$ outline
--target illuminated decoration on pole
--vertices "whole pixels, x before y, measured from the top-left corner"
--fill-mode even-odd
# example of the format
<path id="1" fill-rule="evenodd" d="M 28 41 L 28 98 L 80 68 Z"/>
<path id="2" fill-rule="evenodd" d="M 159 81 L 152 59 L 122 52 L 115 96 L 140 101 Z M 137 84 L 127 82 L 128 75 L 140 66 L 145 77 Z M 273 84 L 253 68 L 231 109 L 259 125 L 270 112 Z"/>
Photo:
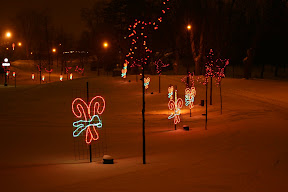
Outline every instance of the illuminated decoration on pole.
<path id="1" fill-rule="evenodd" d="M 74 74 L 70 73 L 70 80 L 73 80 L 73 75 Z"/>
<path id="2" fill-rule="evenodd" d="M 154 62 L 154 63 L 156 66 L 156 70 L 159 76 L 159 93 L 161 92 L 160 88 L 161 90 L 161 79 L 160 81 L 161 78 L 162 68 L 168 67 L 170 65 L 168 64 L 164 64 L 159 58 L 159 60 Z"/>
<path id="3" fill-rule="evenodd" d="M 191 110 L 193 107 L 194 109 L 194 99 L 196 95 L 196 91 L 195 87 L 190 87 L 192 88 L 186 88 L 185 91 L 185 105 L 190 107 L 188 108 Z"/>
<path id="4" fill-rule="evenodd" d="M 84 68 L 81 68 L 77 66 L 76 67 L 75 71 L 79 73 L 79 74 L 83 74 L 84 72 Z"/>
<path id="5" fill-rule="evenodd" d="M 161 61 L 163 60 L 158 59 L 160 60 L 154 62 L 154 63 L 156 66 L 156 71 L 160 76 L 162 72 L 162 69 L 169 66 L 171 64 L 165 64 Z"/>
<path id="6" fill-rule="evenodd" d="M 214 75 L 216 78 L 216 84 L 219 85 L 223 77 L 224 79 L 225 77 L 225 69 L 229 64 L 229 59 L 217 59 L 216 62 L 216 67 L 217 71 L 216 69 Z"/>
<path id="7" fill-rule="evenodd" d="M 172 86 L 168 87 L 168 97 L 171 101 L 173 98 L 173 96 L 174 88 L 175 87 Z"/>
<path id="8" fill-rule="evenodd" d="M 181 98 L 177 98 L 177 90 L 175 90 L 175 101 L 172 99 L 169 100 L 168 105 L 169 110 L 172 110 L 173 111 L 169 117 L 167 118 L 169 119 L 173 119 L 174 117 L 174 123 L 175 125 L 179 123 L 180 123 L 180 116 L 181 112 L 180 108 L 181 109 L 183 105 L 183 100 Z"/>
<path id="9" fill-rule="evenodd" d="M 43 74 L 42 79 L 43 83 L 45 80 L 45 76 Z"/>
<path id="10" fill-rule="evenodd" d="M 45 67 L 45 71 L 48 73 L 52 73 L 53 71 L 53 69 L 47 70 Z"/>
<path id="11" fill-rule="evenodd" d="M 127 76 L 127 67 L 129 62 L 126 60 L 125 59 L 124 68 L 123 66 L 121 77 L 125 79 Z"/>
<path id="12" fill-rule="evenodd" d="M 31 77 L 33 81 L 34 79 L 35 81 L 35 74 L 33 72 Z"/>
<path id="13" fill-rule="evenodd" d="M 72 67 L 65 67 L 66 72 L 68 75 L 69 71 L 70 70 L 72 69 Z"/>
<path id="14" fill-rule="evenodd" d="M 194 72 L 191 74 L 189 71 L 188 75 L 187 75 L 181 79 L 181 82 L 185 83 L 187 89 L 188 88 L 191 87 L 189 86 L 194 87 L 195 82 L 194 79 Z M 188 82 L 187 80 L 188 78 Z"/>
<path id="15" fill-rule="evenodd" d="M 63 79 L 63 75 L 60 75 L 60 80 L 62 83 Z"/>
<path id="16" fill-rule="evenodd" d="M 150 81 L 150 77 L 146 78 L 144 78 L 144 84 L 146 91 L 149 87 Z"/>
<path id="17" fill-rule="evenodd" d="M 72 103 L 72 111 L 76 118 L 81 119 L 73 123 L 73 126 L 75 129 L 73 133 L 73 137 L 78 137 L 82 132 L 86 130 L 86 138 L 85 140 L 87 144 L 90 144 L 93 140 L 95 141 L 99 139 L 99 135 L 96 129 L 96 127 L 100 129 L 101 127 L 102 129 L 102 122 L 99 116 L 100 115 L 104 112 L 105 108 L 105 102 L 104 98 L 100 96 L 96 96 L 90 101 L 89 106 L 83 99 L 79 98 L 76 98 Z"/>
<path id="18" fill-rule="evenodd" d="M 15 49 L 15 43 L 12 43 L 13 52 Z"/>

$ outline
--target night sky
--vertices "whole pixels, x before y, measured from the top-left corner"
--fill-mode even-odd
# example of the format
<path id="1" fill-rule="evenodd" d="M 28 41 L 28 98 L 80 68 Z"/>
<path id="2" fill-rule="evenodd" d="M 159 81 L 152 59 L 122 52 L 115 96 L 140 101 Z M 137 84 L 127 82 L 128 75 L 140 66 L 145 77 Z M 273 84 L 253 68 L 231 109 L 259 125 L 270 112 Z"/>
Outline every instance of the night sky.
<path id="1" fill-rule="evenodd" d="M 64 31 L 70 33 L 79 37 L 82 31 L 85 26 L 81 20 L 80 13 L 81 8 L 87 8 L 91 7 L 96 0 L 55 0 L 12 0 L 10 1 L 5 1 L 4 5 L 5 9 L 4 10 L 1 4 L 2 8 L 0 14 L 0 30 L 9 30 L 9 25 L 11 25 L 8 20 L 12 20 L 8 18 L 10 18 L 20 10 L 30 9 L 43 10 L 48 10 L 48 13 L 52 16 L 53 22 L 56 26 L 63 26 Z"/>

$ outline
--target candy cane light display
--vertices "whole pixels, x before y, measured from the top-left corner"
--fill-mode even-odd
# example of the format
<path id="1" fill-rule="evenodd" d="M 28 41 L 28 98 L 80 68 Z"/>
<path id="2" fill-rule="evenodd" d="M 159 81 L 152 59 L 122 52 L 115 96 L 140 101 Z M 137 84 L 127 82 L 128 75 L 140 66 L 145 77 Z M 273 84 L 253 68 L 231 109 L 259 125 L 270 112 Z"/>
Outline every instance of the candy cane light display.
<path id="1" fill-rule="evenodd" d="M 150 77 L 146 77 L 148 78 L 144 78 L 144 84 L 146 91 L 149 87 L 150 81 Z"/>
<path id="2" fill-rule="evenodd" d="M 175 90 L 175 101 L 172 99 L 169 100 L 168 105 L 169 110 L 171 110 L 172 111 L 170 117 L 169 115 L 168 119 L 173 119 L 174 117 L 174 123 L 175 125 L 179 123 L 180 123 L 180 119 L 181 109 L 183 105 L 183 100 L 181 98 L 177 98 L 177 90 Z"/>
<path id="3" fill-rule="evenodd" d="M 79 98 L 76 98 L 72 103 L 72 111 L 76 118 L 81 119 L 73 123 L 73 126 L 75 129 L 73 133 L 73 137 L 78 137 L 84 131 L 86 131 L 86 138 L 85 140 L 87 144 L 90 144 L 93 140 L 95 141 L 99 139 L 99 136 L 96 127 L 100 129 L 101 127 L 102 129 L 102 122 L 99 115 L 100 115 L 104 112 L 105 108 L 105 102 L 104 98 L 100 96 L 96 96 L 90 101 L 89 106 L 83 99 Z"/>
<path id="4" fill-rule="evenodd" d="M 174 98 L 173 97 L 174 88 L 175 87 L 172 86 L 168 87 L 168 97 L 170 100 Z"/>
<path id="5" fill-rule="evenodd" d="M 125 79 L 127 76 L 127 70 L 128 62 L 129 61 L 125 60 L 124 67 L 123 66 L 121 77 Z"/>
<path id="6" fill-rule="evenodd" d="M 190 109 L 194 108 L 194 99 L 196 95 L 196 91 L 195 87 L 190 87 L 192 88 L 186 88 L 185 91 L 185 105 L 190 107 L 188 108 Z"/>

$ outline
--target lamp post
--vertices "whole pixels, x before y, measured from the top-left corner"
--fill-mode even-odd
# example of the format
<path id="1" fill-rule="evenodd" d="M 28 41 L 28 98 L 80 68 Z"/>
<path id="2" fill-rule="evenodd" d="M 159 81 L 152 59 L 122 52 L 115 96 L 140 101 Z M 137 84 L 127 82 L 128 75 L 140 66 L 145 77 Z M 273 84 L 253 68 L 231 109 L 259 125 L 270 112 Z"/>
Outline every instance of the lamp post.
<path id="1" fill-rule="evenodd" d="M 192 27 L 189 23 L 187 26 L 187 30 L 188 44 L 188 48 L 190 44 L 190 34 Z M 190 87 L 189 74 L 189 62 L 187 62 L 187 84 L 185 84 L 189 87 Z"/>
<path id="2" fill-rule="evenodd" d="M 109 46 L 109 43 L 106 41 L 104 41 L 102 45 L 104 49 L 105 53 L 108 48 Z M 99 77 L 100 74 L 100 70 L 99 72 L 100 68 L 99 70 L 100 66 L 99 66 L 101 61 L 104 61 L 103 57 L 104 59 L 104 54 L 101 58 L 100 60 L 99 58 L 98 64 L 98 68 L 97 66 L 98 70 L 97 71 Z"/>

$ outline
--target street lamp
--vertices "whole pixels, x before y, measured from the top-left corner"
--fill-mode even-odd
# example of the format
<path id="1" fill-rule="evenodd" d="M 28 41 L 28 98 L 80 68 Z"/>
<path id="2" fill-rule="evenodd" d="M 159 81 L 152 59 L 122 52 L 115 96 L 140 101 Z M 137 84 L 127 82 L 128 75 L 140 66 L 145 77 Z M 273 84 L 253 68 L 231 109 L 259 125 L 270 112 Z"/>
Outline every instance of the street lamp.
<path id="1" fill-rule="evenodd" d="M 53 53 L 56 53 L 56 49 L 54 47 L 52 50 Z"/>
<path id="2" fill-rule="evenodd" d="M 6 37 L 9 38 L 13 35 L 9 32 L 6 32 Z"/>
<path id="3" fill-rule="evenodd" d="M 192 34 L 190 34 L 192 27 L 189 23 L 187 26 L 187 30 L 188 44 L 188 46 L 190 42 L 191 44 L 190 39 L 190 35 Z M 189 62 L 187 62 L 187 86 L 190 87 L 190 83 L 189 78 L 190 78 L 189 73 L 189 69 L 190 65 L 189 67 Z"/>
<path id="4" fill-rule="evenodd" d="M 22 44 L 20 41 L 18 44 L 19 47 L 23 45 Z"/>
<path id="5" fill-rule="evenodd" d="M 103 45 L 104 48 L 108 48 L 109 44 L 106 42 L 104 42 Z"/>

